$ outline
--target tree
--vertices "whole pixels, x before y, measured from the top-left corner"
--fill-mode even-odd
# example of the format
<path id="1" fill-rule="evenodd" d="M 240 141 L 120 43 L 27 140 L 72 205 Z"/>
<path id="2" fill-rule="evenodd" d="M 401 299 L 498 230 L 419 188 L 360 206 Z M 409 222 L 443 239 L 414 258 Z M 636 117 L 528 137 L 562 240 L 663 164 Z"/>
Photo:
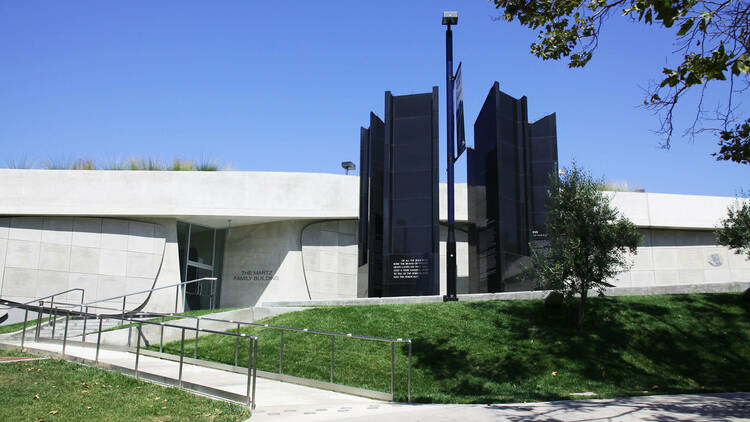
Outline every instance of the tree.
<path id="1" fill-rule="evenodd" d="M 590 289 L 596 289 L 602 292 L 605 287 L 612 287 L 608 280 L 629 266 L 627 252 L 635 253 L 641 235 L 634 224 L 625 218 L 610 204 L 610 200 L 600 189 L 603 182 L 592 178 L 590 174 L 573 164 L 560 178 L 553 174 L 548 197 L 547 237 L 542 245 L 531 245 L 532 271 L 541 287 L 560 291 L 568 297 L 579 293 L 578 329 L 583 331 L 587 296 Z"/>
<path id="2" fill-rule="evenodd" d="M 750 1 L 745 0 L 491 0 L 502 13 L 500 19 L 511 21 L 518 19 L 521 24 L 539 32 L 538 42 L 531 44 L 531 52 L 543 60 L 568 58 L 570 68 L 584 67 L 591 59 L 598 45 L 599 35 L 610 17 L 617 15 L 649 25 L 657 25 L 667 28 L 678 28 L 675 35 L 677 51 L 683 59 L 675 68 L 663 68 L 661 81 L 652 85 L 646 92 L 644 107 L 654 110 L 660 117 L 660 132 L 664 137 L 663 147 L 668 148 L 674 131 L 673 113 L 678 102 L 690 91 L 699 90 L 699 100 L 694 120 L 685 132 L 691 136 L 704 131 L 711 131 L 719 136 L 720 152 L 712 154 L 719 160 L 728 160 L 750 165 L 750 141 L 747 128 L 750 124 L 750 118 L 735 127 L 730 126 L 737 119 L 735 96 L 747 90 L 750 84 Z M 726 101 L 710 112 L 704 106 L 704 95 L 708 86 L 718 82 L 728 84 Z"/>
<path id="3" fill-rule="evenodd" d="M 721 227 L 717 228 L 715 233 L 718 243 L 735 250 L 736 254 L 746 253 L 749 260 L 750 258 L 750 203 L 745 201 L 740 205 L 730 206 L 728 209 L 728 215 L 726 219 L 722 220 Z"/>

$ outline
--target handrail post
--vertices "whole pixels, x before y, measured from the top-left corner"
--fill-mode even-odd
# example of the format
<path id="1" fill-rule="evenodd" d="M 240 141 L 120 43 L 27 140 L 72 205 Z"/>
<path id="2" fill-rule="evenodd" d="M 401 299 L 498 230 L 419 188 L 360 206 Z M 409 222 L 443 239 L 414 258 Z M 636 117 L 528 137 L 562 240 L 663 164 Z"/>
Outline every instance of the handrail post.
<path id="1" fill-rule="evenodd" d="M 237 326 L 237 332 L 238 336 L 236 337 L 235 344 L 235 356 L 234 365 L 236 371 L 238 364 L 238 356 L 239 340 L 240 328 L 240 324 L 238 321 Z"/>
<path id="2" fill-rule="evenodd" d="M 181 335 L 180 357 L 179 364 L 179 373 L 178 378 L 179 388 L 182 389 L 182 379 L 183 367 L 184 351 L 185 329 L 186 328 L 182 328 Z"/>
<path id="3" fill-rule="evenodd" d="M 21 351 L 23 351 L 24 347 L 25 338 L 26 332 L 26 328 L 28 316 L 28 308 L 26 308 L 25 311 L 24 321 L 22 334 L 21 343 Z"/>
<path id="4" fill-rule="evenodd" d="M 212 287 L 211 290 L 211 308 L 212 310 L 215 309 L 215 302 L 216 284 L 216 280 L 211 280 Z"/>
<path id="5" fill-rule="evenodd" d="M 102 331 L 102 325 L 103 319 L 102 319 L 100 314 L 97 314 L 97 318 L 99 319 L 98 331 L 96 349 L 95 361 L 95 365 L 97 365 L 98 364 L 100 348 L 101 339 Z"/>
<path id="6" fill-rule="evenodd" d="M 282 328 L 280 338 L 280 357 L 279 370 L 279 374 L 283 374 L 283 361 L 284 341 L 284 331 Z"/>
<path id="7" fill-rule="evenodd" d="M 69 314 L 66 314 L 65 319 L 64 333 L 62 347 L 62 353 L 64 357 L 65 355 L 66 346 L 68 329 L 69 319 Z"/>
<path id="8" fill-rule="evenodd" d="M 127 344 L 128 348 L 132 346 L 131 337 L 132 339 L 132 330 L 133 324 L 132 320 L 129 320 L 128 323 L 128 337 Z"/>
<path id="9" fill-rule="evenodd" d="M 163 345 L 164 329 L 164 325 L 165 317 L 163 316 L 161 317 L 160 332 L 160 339 L 159 352 L 162 353 L 163 351 Z"/>
<path id="10" fill-rule="evenodd" d="M 35 341 L 36 343 L 39 339 L 40 332 L 41 326 L 41 322 L 43 310 L 43 307 L 44 301 L 40 301 L 39 304 L 39 309 L 37 313 L 37 324 L 35 336 Z"/>
<path id="11" fill-rule="evenodd" d="M 122 326 L 124 324 L 124 320 L 126 303 L 126 297 L 123 297 L 122 312 L 122 318 L 120 322 L 120 326 Z M 130 343 L 128 343 L 128 346 L 130 346 Z"/>
<path id="12" fill-rule="evenodd" d="M 253 369 L 252 392 L 252 401 L 251 410 L 254 410 L 256 406 L 256 391 L 257 369 L 257 358 L 258 352 L 257 348 L 258 344 L 258 337 L 254 335 L 253 342 Z M 249 373 L 249 367 L 248 370 Z"/>
<path id="13" fill-rule="evenodd" d="M 335 336 L 331 334 L 331 349 L 330 370 L 330 382 L 333 383 L 334 381 L 334 371 L 335 361 L 334 357 L 335 349 Z"/>
<path id="14" fill-rule="evenodd" d="M 84 316 L 83 327 L 81 343 L 85 343 L 86 333 L 87 323 L 89 308 L 87 305 L 85 308 L 86 310 Z"/>
<path id="15" fill-rule="evenodd" d="M 176 288 L 175 302 L 174 309 L 174 313 L 177 313 L 178 307 L 179 298 L 179 294 L 180 284 L 178 284 L 174 287 Z"/>
<path id="16" fill-rule="evenodd" d="M 250 337 L 248 352 L 247 377 L 247 389 L 246 393 L 247 399 L 247 406 L 252 407 L 251 396 L 252 364 L 254 352 L 253 354 L 253 347 L 254 343 L 252 337 Z M 241 334 L 238 336 L 242 336 Z"/>
<path id="17" fill-rule="evenodd" d="M 198 349 L 199 333 L 199 329 L 200 317 L 196 317 L 196 328 L 194 346 L 194 359 L 197 359 L 198 355 Z"/>
<path id="18" fill-rule="evenodd" d="M 134 368 L 136 380 L 139 380 L 139 374 L 138 369 L 139 363 L 140 345 L 140 341 L 142 333 L 141 323 L 137 326 L 137 330 L 138 336 L 137 335 L 136 355 L 135 364 Z"/>
<path id="19" fill-rule="evenodd" d="M 392 397 L 391 401 L 395 401 L 395 342 L 391 341 L 391 393 Z"/>
<path id="20" fill-rule="evenodd" d="M 51 337 L 53 340 L 54 338 L 55 331 L 56 325 L 56 317 L 57 313 L 55 308 L 54 307 L 54 297 L 53 295 L 51 299 L 50 310 L 51 310 L 50 314 L 52 324 Z M 54 316 L 52 315 L 54 312 Z"/>
<path id="21" fill-rule="evenodd" d="M 408 378 L 407 401 L 411 402 L 412 379 L 412 342 L 410 338 L 408 341 Z"/>

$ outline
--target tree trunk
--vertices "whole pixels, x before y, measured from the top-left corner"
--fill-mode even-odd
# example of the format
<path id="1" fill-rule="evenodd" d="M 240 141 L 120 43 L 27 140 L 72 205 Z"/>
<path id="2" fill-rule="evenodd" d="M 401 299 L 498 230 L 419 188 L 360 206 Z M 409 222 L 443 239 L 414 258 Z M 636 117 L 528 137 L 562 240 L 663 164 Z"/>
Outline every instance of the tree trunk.
<path id="1" fill-rule="evenodd" d="M 578 328 L 579 332 L 583 332 L 584 330 L 585 308 L 587 295 L 588 291 L 585 287 L 582 287 L 580 295 L 581 295 L 579 304 L 578 321 Z"/>

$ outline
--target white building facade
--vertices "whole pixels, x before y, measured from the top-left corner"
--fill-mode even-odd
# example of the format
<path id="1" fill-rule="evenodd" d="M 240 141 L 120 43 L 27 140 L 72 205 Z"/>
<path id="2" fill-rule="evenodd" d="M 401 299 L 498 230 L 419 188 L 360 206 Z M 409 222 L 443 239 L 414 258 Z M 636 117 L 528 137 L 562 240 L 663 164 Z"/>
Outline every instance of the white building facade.
<path id="1" fill-rule="evenodd" d="M 86 302 L 204 277 L 217 277 L 216 307 L 254 306 L 267 302 L 366 297 L 368 288 L 357 283 L 358 177 L 326 174 L 221 171 L 215 172 L 43 170 L 2 169 L 0 179 L 0 298 L 22 302 L 71 288 L 84 288 Z M 735 198 L 646 193 L 612 192 L 614 205 L 643 231 L 644 237 L 630 269 L 611 281 L 617 286 L 631 287 L 750 281 L 750 261 L 717 244 L 713 232 Z M 191 308 L 208 307 L 207 289 L 187 288 L 184 305 L 176 287 L 127 298 L 126 308 L 158 311 Z M 458 293 L 484 293 L 469 284 L 467 234 L 460 229 L 467 223 L 466 185 L 456 185 Z M 441 241 L 441 293 L 445 292 L 445 244 Z M 445 185 L 441 185 L 440 220 L 446 220 Z M 122 307 L 121 299 L 108 304 L 113 307 Z"/>

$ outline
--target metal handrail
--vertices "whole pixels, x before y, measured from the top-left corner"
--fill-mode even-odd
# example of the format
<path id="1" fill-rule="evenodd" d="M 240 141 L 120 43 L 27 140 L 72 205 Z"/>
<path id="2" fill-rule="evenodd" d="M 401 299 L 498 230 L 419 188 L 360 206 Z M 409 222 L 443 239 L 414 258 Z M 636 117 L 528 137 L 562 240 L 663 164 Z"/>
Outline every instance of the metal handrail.
<path id="1" fill-rule="evenodd" d="M 116 299 L 125 298 L 132 295 L 148 293 L 155 291 L 174 287 L 178 287 L 186 285 L 193 283 L 205 281 L 212 281 L 214 282 L 218 279 L 214 277 L 206 277 L 202 278 L 173 284 L 144 290 L 125 294 L 103 299 L 100 299 L 93 301 L 85 303 L 84 306 L 102 302 L 107 301 L 111 301 Z"/>
<path id="2" fill-rule="evenodd" d="M 194 316 L 175 313 L 167 313 L 149 312 L 142 317 L 154 318 L 177 317 L 181 319 L 196 319 L 195 329 L 198 329 L 202 320 L 237 325 L 238 334 L 241 326 L 251 326 L 281 330 L 279 357 L 279 374 L 283 376 L 284 346 L 284 331 L 302 332 L 312 334 L 331 336 L 330 382 L 334 384 L 335 356 L 335 337 L 341 337 L 380 342 L 391 343 L 391 397 L 395 395 L 395 343 L 408 343 L 407 400 L 411 403 L 412 381 L 412 339 L 396 338 L 387 338 L 335 332 L 330 331 L 305 329 L 242 321 L 228 320 L 203 316 Z M 198 331 L 195 332 L 193 359 L 198 359 L 198 346 L 199 340 Z M 163 352 L 163 327 L 160 334 L 159 351 Z M 235 347 L 235 367 L 236 367 L 239 354 L 237 341 Z M 128 327 L 128 344 L 130 345 L 132 325 Z"/>
<path id="3" fill-rule="evenodd" d="M 183 388 L 182 376 L 183 370 L 185 331 L 195 331 L 197 337 L 199 332 L 235 337 L 238 344 L 241 338 L 249 339 L 247 381 L 247 406 L 254 410 L 255 406 L 256 396 L 255 390 L 257 374 L 257 349 L 258 337 L 252 335 L 194 327 L 176 325 L 160 322 L 135 320 L 131 317 L 84 312 L 53 307 L 36 306 L 29 303 L 14 305 L 13 307 L 25 309 L 24 323 L 21 340 L 21 348 L 23 352 L 29 309 L 35 310 L 40 316 L 43 312 L 52 315 L 52 313 L 65 315 L 65 328 L 62 343 L 62 353 L 65 357 L 69 320 L 71 316 L 83 316 L 85 321 L 90 317 L 98 319 L 99 323 L 94 364 L 98 365 L 99 355 L 101 343 L 102 323 L 105 318 L 134 322 L 136 323 L 138 332 L 136 349 L 135 376 L 139 379 L 138 365 L 140 356 L 141 338 L 145 338 L 142 333 L 142 324 L 161 326 L 162 331 L 164 327 L 181 329 L 181 340 L 178 383 L 179 388 Z M 39 327 L 37 324 L 37 342 L 38 338 Z"/>
<path id="4" fill-rule="evenodd" d="M 80 291 L 81 293 L 81 305 L 83 305 L 85 290 L 82 288 L 72 288 L 67 290 L 55 293 L 47 296 L 36 298 L 30 301 L 23 303 L 23 305 L 29 305 L 43 300 L 49 298 L 53 298 L 56 296 L 74 291 Z"/>

